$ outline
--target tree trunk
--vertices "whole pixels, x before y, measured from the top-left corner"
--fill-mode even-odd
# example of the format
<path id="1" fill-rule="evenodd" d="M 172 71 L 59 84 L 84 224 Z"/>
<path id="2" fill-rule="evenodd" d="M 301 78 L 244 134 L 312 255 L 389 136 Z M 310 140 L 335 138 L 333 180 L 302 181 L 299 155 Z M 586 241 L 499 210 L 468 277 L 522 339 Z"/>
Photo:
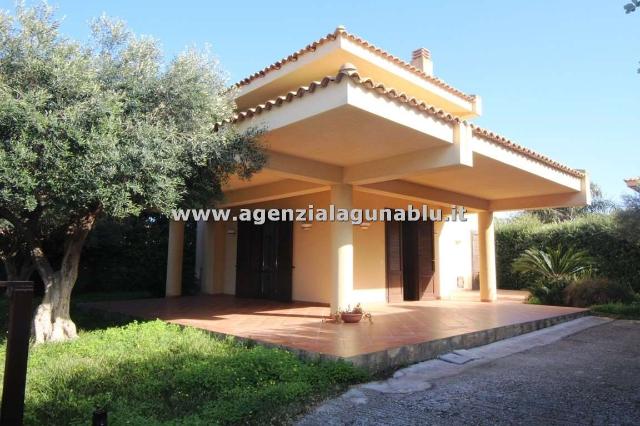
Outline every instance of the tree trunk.
<path id="1" fill-rule="evenodd" d="M 2 258 L 6 275 L 7 281 L 28 281 L 34 271 L 33 263 L 29 257 L 24 258 L 24 256 L 15 255 L 8 257 Z"/>
<path id="2" fill-rule="evenodd" d="M 36 343 L 41 343 L 49 341 L 63 341 L 77 337 L 76 327 L 70 317 L 70 298 L 75 280 L 69 277 L 63 277 L 58 270 L 51 281 L 45 284 L 45 293 L 41 303 L 37 309 L 34 318 L 34 331 Z"/>
<path id="3" fill-rule="evenodd" d="M 63 259 L 59 270 L 54 271 L 45 255 L 41 245 L 34 245 L 31 254 L 33 261 L 44 284 L 44 296 L 36 311 L 33 326 L 36 343 L 52 341 L 63 341 L 77 337 L 76 327 L 70 316 L 70 300 L 72 290 L 77 278 L 81 252 L 87 236 L 94 224 L 97 212 L 93 212 L 84 217 L 77 223 L 69 227 L 67 234 Z"/>

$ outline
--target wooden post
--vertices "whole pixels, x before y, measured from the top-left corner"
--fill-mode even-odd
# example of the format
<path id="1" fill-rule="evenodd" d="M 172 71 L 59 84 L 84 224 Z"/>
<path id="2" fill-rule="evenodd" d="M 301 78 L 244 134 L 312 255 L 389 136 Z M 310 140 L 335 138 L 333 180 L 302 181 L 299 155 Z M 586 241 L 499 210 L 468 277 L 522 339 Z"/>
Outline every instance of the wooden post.
<path id="1" fill-rule="evenodd" d="M 32 312 L 33 282 L 27 281 L 13 281 L 11 282 L 0 282 L 0 287 L 6 287 L 8 297 L 10 302 L 6 353 L 0 419 L 0 425 L 21 425 L 23 421 L 25 388 Z"/>

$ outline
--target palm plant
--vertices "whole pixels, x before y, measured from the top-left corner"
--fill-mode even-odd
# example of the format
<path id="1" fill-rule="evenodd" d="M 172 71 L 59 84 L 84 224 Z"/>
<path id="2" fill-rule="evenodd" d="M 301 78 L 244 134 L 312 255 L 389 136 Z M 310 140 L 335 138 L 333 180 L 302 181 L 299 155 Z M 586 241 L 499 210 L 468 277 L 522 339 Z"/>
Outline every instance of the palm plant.
<path id="1" fill-rule="evenodd" d="M 515 272 L 529 274 L 533 276 L 535 280 L 529 288 L 532 297 L 531 301 L 537 299 L 539 303 L 553 305 L 563 305 L 565 301 L 564 293 L 567 286 L 580 278 L 590 275 L 594 262 L 587 252 L 570 247 L 565 249 L 561 246 L 544 250 L 533 248 L 525 250 L 513 263 L 512 267 Z"/>
<path id="2" fill-rule="evenodd" d="M 559 246 L 545 250 L 535 248 L 531 248 L 524 251 L 519 257 L 515 259 L 512 265 L 514 272 L 523 273 L 529 273 L 539 278 L 556 281 L 556 280 L 571 281 L 589 274 L 592 270 L 594 264 L 593 260 L 586 251 L 578 250 L 573 247 L 564 248 Z"/>

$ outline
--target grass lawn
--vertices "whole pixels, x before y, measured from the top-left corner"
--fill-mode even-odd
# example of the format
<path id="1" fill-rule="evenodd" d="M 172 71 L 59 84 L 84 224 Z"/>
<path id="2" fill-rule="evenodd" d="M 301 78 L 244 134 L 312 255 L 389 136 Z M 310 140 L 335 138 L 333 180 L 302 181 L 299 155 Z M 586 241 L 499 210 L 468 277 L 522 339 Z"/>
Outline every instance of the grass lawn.
<path id="1" fill-rule="evenodd" d="M 338 392 L 347 386 L 368 379 L 366 372 L 345 363 L 331 362 L 314 363 L 302 361 L 286 351 L 243 345 L 231 339 L 217 339 L 200 330 L 172 325 L 160 321 L 136 322 L 116 325 L 86 314 L 74 316 L 80 329 L 80 337 L 72 342 L 31 346 L 27 382 L 25 424 L 74 424 L 83 425 L 90 424 L 91 414 L 97 406 L 108 409 L 110 425 L 199 424 L 260 423 L 287 423 L 310 404 Z M 0 362 L 4 365 L 5 341 L 0 348 Z M 6 301 L 3 296 L 0 312 L 6 318 Z"/>
<path id="2" fill-rule="evenodd" d="M 594 314 L 623 319 L 631 319 L 640 320 L 640 301 L 628 304 L 616 303 L 612 303 L 599 305 L 595 305 L 590 308 Z"/>

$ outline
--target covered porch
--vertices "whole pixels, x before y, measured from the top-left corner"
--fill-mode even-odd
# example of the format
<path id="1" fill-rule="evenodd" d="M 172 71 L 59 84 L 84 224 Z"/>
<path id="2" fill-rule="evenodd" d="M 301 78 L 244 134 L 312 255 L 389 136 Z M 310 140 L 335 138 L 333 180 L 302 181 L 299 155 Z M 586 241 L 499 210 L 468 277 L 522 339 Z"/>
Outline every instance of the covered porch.
<path id="1" fill-rule="evenodd" d="M 216 208 L 297 208 L 333 206 L 337 209 L 406 208 L 410 204 L 418 208 L 424 205 L 449 209 L 451 205 L 464 206 L 474 217 L 477 257 L 478 299 L 487 302 L 496 301 L 494 213 L 499 211 L 546 207 L 583 205 L 589 202 L 589 181 L 586 173 L 568 168 L 502 137 L 362 76 L 352 64 L 344 63 L 336 76 L 330 76 L 239 113 L 231 124 L 242 130 L 256 126 L 269 129 L 264 138 L 268 161 L 265 168 L 248 180 L 232 178 L 226 186 L 224 199 Z M 347 222 L 314 223 L 311 232 L 303 232 L 298 224 L 293 228 L 292 291 L 290 300 L 329 303 L 333 312 L 359 302 L 366 304 L 389 301 L 389 252 L 384 223 L 372 223 L 367 232 Z M 239 252 L 238 222 L 209 222 L 199 223 L 200 264 L 197 268 L 202 294 L 238 294 L 238 273 L 246 272 L 245 257 Z M 430 232 L 433 246 L 432 261 L 433 297 L 440 299 L 450 299 L 459 279 L 465 275 L 459 258 L 452 254 L 459 239 L 451 230 L 456 224 L 435 222 Z M 167 297 L 182 295 L 182 257 L 185 223 L 172 221 L 170 229 L 166 289 Z M 470 253 L 464 263 L 472 262 Z"/>
<path id="2" fill-rule="evenodd" d="M 424 360 L 455 350 L 486 344 L 572 319 L 588 313 L 583 309 L 522 304 L 525 292 L 499 291 L 495 303 L 479 303 L 477 292 L 465 292 L 454 300 L 405 302 L 397 304 L 377 304 L 370 307 L 374 323 L 363 321 L 357 324 L 338 324 L 325 321 L 330 309 L 325 305 L 299 302 L 285 303 L 267 300 L 245 299 L 222 295 L 216 296 L 205 295 L 168 298 L 102 302 L 90 304 L 94 308 L 146 319 L 160 319 L 176 324 L 200 328 L 221 336 L 235 336 L 241 339 L 269 346 L 283 347 L 305 357 L 343 359 L 376 371 Z"/>

